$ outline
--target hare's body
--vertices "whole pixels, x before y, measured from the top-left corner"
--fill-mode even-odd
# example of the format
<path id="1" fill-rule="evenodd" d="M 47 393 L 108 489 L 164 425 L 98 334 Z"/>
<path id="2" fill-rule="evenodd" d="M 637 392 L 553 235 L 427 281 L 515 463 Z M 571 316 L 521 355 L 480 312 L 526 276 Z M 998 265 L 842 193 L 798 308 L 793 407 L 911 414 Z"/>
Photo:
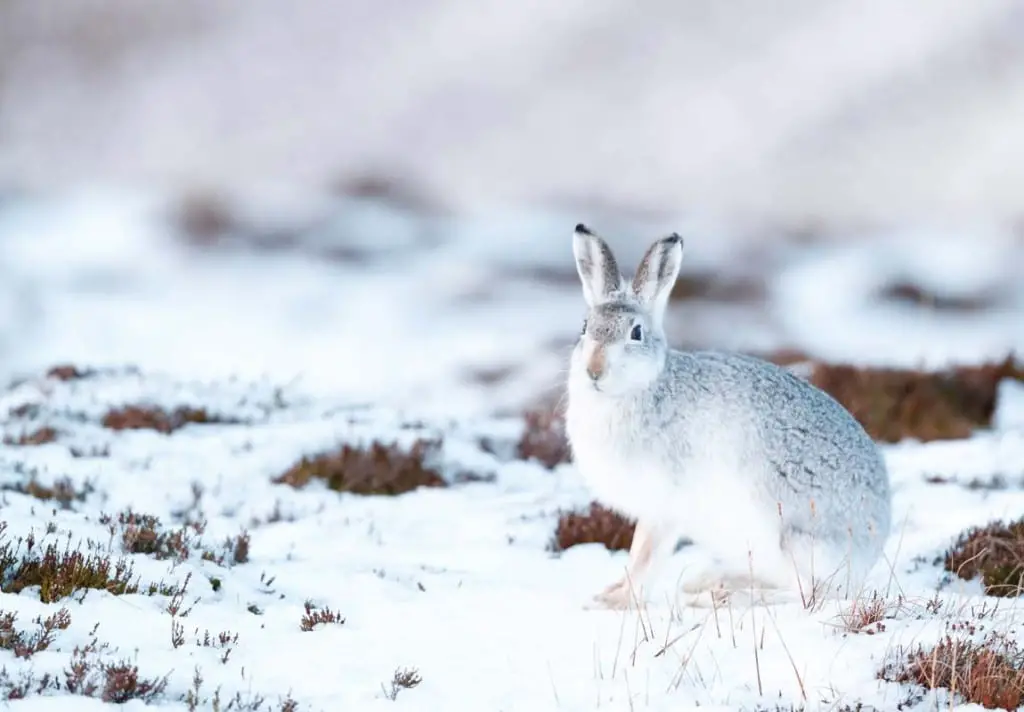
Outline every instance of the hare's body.
<path id="1" fill-rule="evenodd" d="M 889 479 L 879 451 L 855 419 L 834 399 L 804 380 L 768 362 L 734 353 L 670 351 L 661 332 L 661 309 L 678 271 L 681 248 L 669 238 L 651 247 L 630 292 L 624 289 L 609 249 L 587 231 L 577 232 L 577 259 L 590 306 L 587 325 L 572 358 L 568 386 L 567 430 L 576 464 L 598 500 L 638 521 L 629 579 L 641 577 L 651 560 L 685 536 L 714 555 L 717 565 L 680 582 L 688 594 L 728 588 L 799 589 L 806 598 L 821 581 L 844 595 L 854 593 L 880 556 L 890 528 Z M 633 596 L 626 587 L 640 582 L 624 579 L 602 594 L 607 605 L 625 605 Z M 644 290 L 643 280 L 656 280 Z"/>

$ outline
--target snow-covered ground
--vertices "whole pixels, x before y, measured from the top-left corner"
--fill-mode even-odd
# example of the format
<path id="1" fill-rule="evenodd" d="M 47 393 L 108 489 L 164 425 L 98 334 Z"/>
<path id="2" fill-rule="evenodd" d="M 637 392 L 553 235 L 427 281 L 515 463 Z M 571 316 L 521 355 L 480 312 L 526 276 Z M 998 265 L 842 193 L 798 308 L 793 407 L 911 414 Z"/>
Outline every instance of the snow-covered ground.
<path id="1" fill-rule="evenodd" d="M 46 486 L 63 477 L 94 492 L 67 511 L 16 492 L 4 492 L 2 513 L 8 539 L 35 533 L 37 548 L 68 538 L 120 554 L 120 543 L 98 519 L 130 507 L 174 525 L 184 515 L 209 521 L 202 539 L 215 545 L 247 528 L 251 535 L 249 562 L 224 567 L 197 557 L 176 565 L 140 554 L 130 557 L 141 583 L 190 581 L 185 607 L 198 599 L 186 617 L 170 615 L 167 596 L 90 594 L 43 605 L 34 591 L 0 595 L 0 609 L 18 614 L 19 626 L 67 606 L 73 621 L 49 649 L 23 661 L 2 653 L 9 674 L 62 672 L 72 646 L 87 644 L 92 633 L 111 646 L 108 655 L 131 658 L 145 677 L 169 674 L 165 709 L 182 709 L 197 666 L 204 681 L 201 695 L 263 697 L 275 705 L 289 694 L 304 709 L 526 710 L 791 708 L 832 709 L 857 702 L 892 710 L 910 691 L 874 678 L 881 665 L 914 646 L 934 641 L 955 621 L 972 620 L 984 603 L 976 584 L 953 583 L 938 595 L 945 604 L 937 613 L 927 605 L 944 577 L 931 562 L 965 526 L 1020 513 L 1024 502 L 1024 418 L 1024 387 L 1005 383 L 996 427 L 969 440 L 929 445 L 907 443 L 886 448 L 895 486 L 896 531 L 886 550 L 892 568 L 876 571 L 878 588 L 892 601 L 905 597 L 881 632 L 853 634 L 844 629 L 842 605 L 806 611 L 800 605 L 715 611 L 679 607 L 656 595 L 640 614 L 584 610 L 590 596 L 616 577 L 626 558 L 595 545 L 578 546 L 557 557 L 546 550 L 560 509 L 590 501 L 571 465 L 555 469 L 489 454 L 517 437 L 519 421 L 487 419 L 421 424 L 416 413 L 364 407 L 331 397 L 307 398 L 269 382 L 183 382 L 159 374 L 110 373 L 70 382 L 32 378 L 2 396 L 0 409 L 31 413 L 4 426 L 11 437 L 47 424 L 58 431 L 56 443 L 2 449 L 0 483 L 9 487 L 33 479 Z M 340 495 L 314 484 L 301 491 L 271 481 L 303 457 L 338 445 L 378 439 L 403 443 L 441 435 L 445 440 L 438 464 L 450 479 L 469 472 L 488 480 L 420 490 L 394 498 Z M 189 425 L 169 436 L 147 430 L 112 432 L 97 424 L 105 410 L 128 403 L 200 407 L 239 424 Z M 937 475 L 965 481 L 999 474 L 1015 485 L 1003 492 L 928 482 Z M 345 623 L 300 630 L 306 601 L 342 614 Z M 1023 633 L 1018 604 L 1010 601 L 983 624 Z M 417 669 L 423 683 L 389 698 L 390 680 L 398 668 Z M 223 649 L 195 645 L 206 630 L 238 634 L 226 663 Z M 83 702 L 32 698 L 14 704 L 19 709 L 88 709 Z M 184 624 L 186 644 L 172 645 L 173 623 Z"/>
<path id="2" fill-rule="evenodd" d="M 0 379 L 70 361 L 98 365 L 135 364 L 184 377 L 273 376 L 308 390 L 372 402 L 467 414 L 521 406 L 559 383 L 584 307 L 571 256 L 571 228 L 583 218 L 605 233 L 629 271 L 653 238 L 677 230 L 686 237 L 683 276 L 707 275 L 713 283 L 747 278 L 762 292 L 741 300 L 698 298 L 672 304 L 668 329 L 676 344 L 766 351 L 786 346 L 832 360 L 911 366 L 1000 359 L 1012 350 L 1024 353 L 1024 245 L 1013 233 L 916 231 L 866 233 L 794 247 L 772 235 L 735 234 L 692 217 L 642 223 L 555 212 L 490 213 L 485 216 L 429 216 L 374 202 L 310 196 L 239 201 L 242 228 L 283 234 L 295 244 L 281 250 L 205 250 L 186 247 L 170 216 L 177 204 L 161 197 L 120 192 L 85 191 L 0 205 Z M 966 313 L 881 301 L 876 292 L 900 280 L 916 284 L 942 297 L 978 298 L 991 304 Z M 362 254 L 366 259 L 323 259 L 334 249 Z"/>
<path id="3" fill-rule="evenodd" d="M 945 586 L 939 613 L 927 606 L 944 576 L 931 562 L 964 527 L 1024 511 L 1024 387 L 1005 383 L 994 429 L 963 441 L 885 446 L 895 486 L 896 525 L 887 550 L 892 569 L 875 572 L 882 594 L 907 600 L 875 635 L 847 633 L 837 609 L 685 610 L 658 596 L 641 614 L 583 610 L 590 596 L 619 575 L 626 556 L 586 545 L 555 556 L 546 550 L 560 509 L 591 500 L 571 464 L 554 469 L 495 455 L 480 442 L 514 442 L 522 422 L 496 413 L 520 408 L 557 383 L 583 310 L 571 264 L 570 231 L 582 216 L 509 214 L 484 219 L 412 216 L 371 204 L 306 204 L 295 214 L 319 216 L 295 248 L 275 252 L 187 247 L 165 219 L 168 203 L 151 196 L 83 195 L 0 205 L 0 362 L 5 379 L 24 379 L 0 397 L 4 434 L 14 438 L 43 425 L 57 429 L 56 442 L 35 446 L 0 445 L 0 486 L 65 479 L 92 492 L 66 510 L 14 491 L 4 492 L 0 514 L 10 541 L 33 532 L 40 547 L 50 540 L 119 549 L 100 517 L 129 507 L 175 525 L 185 513 L 209 520 L 203 539 L 214 545 L 246 528 L 251 534 L 249 562 L 225 567 L 196 556 L 181 565 L 133 554 L 134 571 L 144 583 L 189 581 L 186 645 L 174 647 L 167 596 L 90 594 L 46 605 L 30 590 L 0 596 L 0 610 L 18 613 L 19 628 L 66 605 L 73 621 L 50 648 L 25 661 L 0 651 L 7 671 L 61 672 L 72 649 L 95 635 L 149 676 L 170 674 L 164 707 L 178 710 L 198 665 L 205 695 L 292 697 L 305 709 L 519 710 L 837 708 L 858 702 L 893 710 L 909 690 L 875 679 L 879 667 L 904 647 L 937 640 L 949 622 L 974 617 L 983 600 L 975 583 Z M 686 273 L 763 276 L 764 297 L 738 303 L 701 299 L 673 304 L 669 327 L 676 341 L 762 350 L 785 346 L 833 359 L 902 365 L 974 362 L 1024 350 L 1023 247 L 1009 235 L 977 243 L 911 231 L 795 246 L 764 244 L 682 220 L 676 224 L 599 224 L 628 263 L 662 230 L 679 230 L 687 236 Z M 301 458 L 345 442 L 412 440 L 424 431 L 444 437 L 441 465 L 450 477 L 469 471 L 486 479 L 385 498 L 341 495 L 314 485 L 300 491 L 271 481 Z M 172 434 L 105 430 L 98 421 L 109 408 L 138 402 L 202 407 L 237 423 L 190 425 Z M 903 279 L 946 297 L 983 297 L 989 304 L 975 311 L 944 311 L 877 300 L 878 289 Z M 41 377 L 47 367 L 63 362 L 102 369 L 95 377 L 69 383 Z M 339 612 L 345 623 L 300 630 L 305 601 Z M 196 646 L 194 630 L 239 634 L 226 663 L 221 649 Z M 12 704 L 19 709 L 90 709 L 82 699 L 34 698 Z M 385 693 L 397 668 L 416 668 L 423 682 L 392 699 Z M 1021 633 L 1018 605 L 1004 601 L 989 624 Z M 322 259 L 318 248 L 359 246 L 365 260 Z M 997 491 L 958 485 L 997 476 L 1013 485 Z M 302 221 L 278 214 L 263 221 Z"/>

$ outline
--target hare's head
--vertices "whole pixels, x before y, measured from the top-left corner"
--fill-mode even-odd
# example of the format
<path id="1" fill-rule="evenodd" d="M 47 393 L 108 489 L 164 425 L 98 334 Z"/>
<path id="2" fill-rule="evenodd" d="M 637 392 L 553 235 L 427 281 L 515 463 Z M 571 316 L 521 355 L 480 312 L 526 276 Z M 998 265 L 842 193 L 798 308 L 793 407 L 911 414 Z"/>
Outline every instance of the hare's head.
<path id="1" fill-rule="evenodd" d="M 682 257 L 682 238 L 676 233 L 655 241 L 646 252 L 630 285 L 623 279 L 612 251 L 605 241 L 581 224 L 576 226 L 573 241 L 574 254 L 588 310 L 579 339 L 572 356 L 570 376 L 576 386 L 591 388 L 612 395 L 624 395 L 646 387 L 659 376 L 664 366 L 668 348 L 663 328 L 663 319 L 670 293 L 679 273 Z"/>

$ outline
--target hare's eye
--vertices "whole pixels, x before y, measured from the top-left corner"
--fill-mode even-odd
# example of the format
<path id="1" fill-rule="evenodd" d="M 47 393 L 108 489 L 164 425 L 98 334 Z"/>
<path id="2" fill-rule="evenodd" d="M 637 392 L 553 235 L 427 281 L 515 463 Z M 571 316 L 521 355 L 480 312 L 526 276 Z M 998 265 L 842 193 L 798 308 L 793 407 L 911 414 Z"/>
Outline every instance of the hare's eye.
<path id="1" fill-rule="evenodd" d="M 586 332 L 588 324 L 588 320 L 584 318 L 581 331 L 581 335 L 584 335 Z"/>
<path id="2" fill-rule="evenodd" d="M 633 326 L 630 336 L 632 341 L 642 341 L 642 327 L 639 323 Z"/>

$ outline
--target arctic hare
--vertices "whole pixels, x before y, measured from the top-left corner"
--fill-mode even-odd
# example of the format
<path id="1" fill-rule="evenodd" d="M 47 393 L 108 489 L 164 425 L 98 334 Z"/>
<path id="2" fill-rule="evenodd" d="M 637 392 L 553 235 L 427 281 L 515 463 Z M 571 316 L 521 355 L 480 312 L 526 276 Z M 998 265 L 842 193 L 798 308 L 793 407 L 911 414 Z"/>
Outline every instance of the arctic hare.
<path id="1" fill-rule="evenodd" d="M 573 249 L 588 312 L 572 355 L 568 381 L 567 430 L 575 463 L 598 501 L 638 521 L 625 577 L 594 597 L 601 606 L 627 608 L 654 560 L 670 554 L 682 537 L 712 553 L 715 565 L 682 575 L 679 588 L 692 604 L 705 597 L 719 600 L 737 592 L 787 592 L 794 595 L 855 595 L 880 556 L 890 530 L 891 500 L 887 470 L 877 447 L 850 413 L 824 392 L 782 368 L 746 355 L 717 352 L 682 352 L 668 348 L 662 316 L 682 263 L 683 241 L 676 233 L 655 241 L 646 252 L 630 285 L 623 279 L 609 245 L 582 224 L 575 227 Z"/>

